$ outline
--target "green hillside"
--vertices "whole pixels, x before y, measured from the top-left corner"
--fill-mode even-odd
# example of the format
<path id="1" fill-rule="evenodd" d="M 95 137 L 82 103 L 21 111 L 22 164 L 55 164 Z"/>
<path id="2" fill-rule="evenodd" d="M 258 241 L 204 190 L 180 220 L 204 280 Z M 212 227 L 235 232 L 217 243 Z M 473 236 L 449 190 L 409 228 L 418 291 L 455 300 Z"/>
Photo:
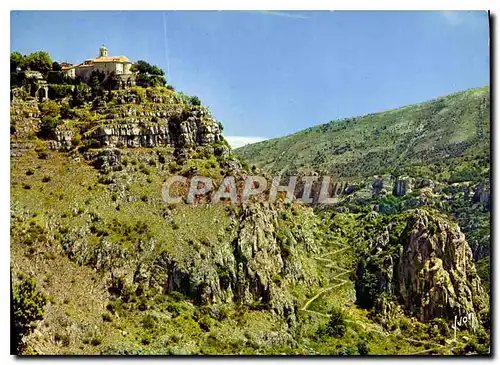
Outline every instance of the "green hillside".
<path id="1" fill-rule="evenodd" d="M 460 92 L 426 102 L 380 113 L 334 121 L 304 130 L 295 134 L 250 145 L 237 149 L 236 154 L 250 163 L 274 173 L 292 174 L 300 171 L 307 172 L 311 171 L 332 173 L 345 177 L 368 176 L 377 174 L 390 173 L 397 175 L 406 174 L 416 177 L 425 177 L 443 179 L 454 178 L 453 174 L 470 172 L 474 176 L 485 176 L 489 165 L 490 115 L 490 87 L 484 87 Z M 464 170 L 450 168 L 459 164 Z"/>
<path id="2" fill-rule="evenodd" d="M 487 177 L 489 166 L 489 89 L 482 89 L 456 94 L 437 101 L 370 116 L 327 124 L 279 140 L 269 141 L 239 151 L 253 161 L 282 172 L 313 166 L 314 170 L 333 170 L 357 178 L 334 187 L 348 195 L 333 206 L 311 205 L 285 201 L 281 195 L 271 204 L 264 195 L 238 205 L 207 192 L 191 205 L 186 198 L 188 182 L 174 186 L 170 192 L 182 199 L 176 204 L 164 201 L 164 183 L 173 176 L 212 178 L 215 192 L 224 178 L 234 178 L 239 184 L 255 171 L 236 158 L 222 133 L 223 127 L 197 97 L 184 94 L 170 85 L 146 85 L 115 89 L 110 86 L 114 76 L 92 75 L 89 85 L 74 79 L 75 84 L 49 84 L 48 100 L 35 92 L 41 84 L 16 71 L 11 90 L 10 119 L 10 211 L 11 353 L 19 355 L 243 355 L 486 355 L 490 353 L 490 218 L 491 196 Z M 408 172 L 409 176 L 362 177 L 391 169 Z M 456 315 L 467 314 L 470 320 L 452 331 Z M 420 173 L 442 181 L 415 179 Z"/>

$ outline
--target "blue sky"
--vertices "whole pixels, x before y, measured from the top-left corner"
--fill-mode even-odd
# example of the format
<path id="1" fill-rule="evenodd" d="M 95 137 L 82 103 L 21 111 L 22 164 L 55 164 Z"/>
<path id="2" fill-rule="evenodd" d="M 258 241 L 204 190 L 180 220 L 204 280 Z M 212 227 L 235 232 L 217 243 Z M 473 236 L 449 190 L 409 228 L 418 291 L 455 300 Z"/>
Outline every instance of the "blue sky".
<path id="1" fill-rule="evenodd" d="M 487 12 L 318 12 L 260 12 L 256 11 L 224 12 L 167 12 L 127 11 L 100 12 L 12 11 L 11 16 L 11 50 L 26 54 L 39 50 L 47 51 L 56 60 L 76 63 L 97 55 L 99 46 L 106 44 L 110 55 L 126 55 L 132 60 L 144 59 L 166 70 L 168 82 L 188 94 L 199 96 L 225 128 L 224 133 L 233 145 L 255 140 L 282 136 L 335 119 L 363 115 L 423 101 L 465 89 L 489 84 L 489 36 Z"/>

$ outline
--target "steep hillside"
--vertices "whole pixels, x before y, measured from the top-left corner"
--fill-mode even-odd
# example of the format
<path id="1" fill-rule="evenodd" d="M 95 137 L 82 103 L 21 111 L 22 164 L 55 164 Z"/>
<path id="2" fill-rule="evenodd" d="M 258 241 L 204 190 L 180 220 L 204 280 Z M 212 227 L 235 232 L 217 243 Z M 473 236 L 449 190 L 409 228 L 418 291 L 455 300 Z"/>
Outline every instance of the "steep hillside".
<path id="1" fill-rule="evenodd" d="M 395 175 L 405 174 L 414 177 L 425 177 L 435 179 L 449 179 L 460 173 L 469 173 L 475 176 L 486 177 L 489 166 L 490 112 L 490 93 L 489 86 L 457 93 L 420 104 L 405 107 L 380 113 L 336 121 L 310 128 L 286 137 L 264 141 L 237 149 L 235 153 L 252 164 L 274 173 L 291 174 L 302 171 L 334 174 L 339 177 L 364 177 L 379 174 L 391 173 Z M 457 165 L 467 171 L 456 169 Z"/>
<path id="2" fill-rule="evenodd" d="M 162 184 L 172 175 L 213 177 L 215 186 L 227 175 L 242 180 L 250 173 L 236 158 L 222 136 L 222 125 L 211 116 L 208 108 L 189 102 L 170 87 L 140 87 L 124 90 L 110 90 L 107 96 L 89 96 L 81 103 L 75 103 L 78 94 L 40 103 L 16 90 L 11 105 L 11 260 L 14 354 L 164 354 L 301 354 L 305 355 L 430 354 L 489 354 L 489 307 L 467 240 L 449 217 L 439 213 L 432 197 L 438 197 L 449 205 L 467 188 L 468 199 L 487 211 L 489 187 L 474 183 L 450 192 L 406 180 L 380 177 L 374 185 L 352 185 L 352 199 L 342 201 L 343 207 L 310 207 L 296 202 L 286 203 L 279 197 L 274 204 L 258 199 L 243 204 L 167 203 L 162 199 Z M 456 314 L 469 310 L 475 321 L 458 328 L 456 339 L 450 327 Z M 419 252 L 420 261 L 401 253 L 392 263 L 386 259 L 405 246 Z M 432 304 L 427 303 L 422 287 L 434 292 Z M 386 278 L 388 272 L 405 274 Z M 480 276 L 488 278 L 482 264 Z M 408 276 L 414 276 L 415 281 L 407 285 Z"/>
<path id="3" fill-rule="evenodd" d="M 387 211 L 396 211 L 418 206 L 433 205 L 458 222 L 471 246 L 475 260 L 488 256 L 490 249 L 490 91 L 489 86 L 457 93 L 434 100 L 381 113 L 337 121 L 311 128 L 289 136 L 249 145 L 235 150 L 235 154 L 245 160 L 250 165 L 254 165 L 274 174 L 306 174 L 333 175 L 336 183 L 332 193 L 337 196 L 339 209 L 356 210 L 370 205 Z"/>

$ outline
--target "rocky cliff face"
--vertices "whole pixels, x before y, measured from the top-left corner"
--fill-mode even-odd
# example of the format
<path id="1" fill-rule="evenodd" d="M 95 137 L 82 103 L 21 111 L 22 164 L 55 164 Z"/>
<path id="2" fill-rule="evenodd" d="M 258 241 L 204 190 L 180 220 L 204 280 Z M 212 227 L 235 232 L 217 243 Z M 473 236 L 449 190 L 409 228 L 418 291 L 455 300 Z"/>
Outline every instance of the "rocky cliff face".
<path id="1" fill-rule="evenodd" d="M 97 140 L 101 146 L 114 147 L 191 147 L 195 145 L 207 145 L 222 142 L 222 127 L 211 115 L 207 108 L 199 106 L 189 106 L 180 102 L 172 92 L 158 93 L 152 90 L 145 90 L 144 95 L 137 95 L 130 91 L 123 91 L 117 98 L 117 104 L 103 107 L 98 110 L 99 114 L 105 117 L 101 120 L 95 123 L 95 127 L 85 133 L 85 137 Z"/>
<path id="2" fill-rule="evenodd" d="M 152 112 L 153 117 L 128 117 L 118 123 L 112 123 L 106 122 L 87 133 L 86 137 L 99 141 L 101 146 L 114 147 L 162 147 L 166 146 L 177 147 L 186 147 L 196 145 L 204 145 L 222 142 L 221 130 L 218 123 L 209 115 L 208 111 L 204 109 L 192 110 L 184 114 L 166 117 L 166 112 L 160 111 Z"/>
<path id="3" fill-rule="evenodd" d="M 83 144 L 87 140 L 97 141 L 100 147 L 167 147 L 181 148 L 223 143 L 222 126 L 211 115 L 207 107 L 188 105 L 179 100 L 175 93 L 166 89 L 162 91 L 139 89 L 143 92 L 139 95 L 129 90 L 120 90 L 112 103 L 100 105 L 82 117 L 78 117 L 74 120 L 61 119 L 61 122 L 54 131 L 53 139 L 48 144 L 49 148 L 54 150 L 69 151 L 74 148 L 72 140 L 75 135 L 81 134 Z M 38 104 L 35 100 L 26 101 L 16 98 L 11 103 L 11 134 L 19 138 L 26 138 L 39 131 L 41 122 Z"/>
<path id="4" fill-rule="evenodd" d="M 64 249 L 70 258 L 78 262 L 91 265 L 96 269 L 109 272 L 112 278 L 121 278 L 134 290 L 151 290 L 162 293 L 178 292 L 200 305 L 228 303 L 234 303 L 271 310 L 277 315 L 286 319 L 289 325 L 293 326 L 297 318 L 298 307 L 297 298 L 290 293 L 288 283 L 304 285 L 318 285 L 318 279 L 308 274 L 311 268 L 304 268 L 299 256 L 317 254 L 318 248 L 311 234 L 300 229 L 292 231 L 285 248 L 284 243 L 278 239 L 278 209 L 267 203 L 252 203 L 233 216 L 227 229 L 221 229 L 219 242 L 193 242 L 184 246 L 183 250 L 158 252 L 156 248 L 157 244 L 154 237 L 141 241 L 137 246 L 125 251 L 115 245 L 104 243 L 97 248 L 86 240 L 85 230 L 73 230 L 67 233 L 63 242 Z"/>
<path id="5" fill-rule="evenodd" d="M 472 326 L 478 326 L 478 314 L 486 305 L 486 298 L 473 262 L 471 249 L 459 227 L 424 210 L 414 210 L 410 215 L 405 225 L 399 227 L 395 224 L 388 227 L 385 232 L 375 240 L 367 255 L 359 263 L 356 276 L 356 286 L 357 298 L 360 304 L 368 307 L 375 306 L 383 312 L 394 302 L 401 304 L 405 310 L 425 322 L 435 318 L 445 318 L 452 319 L 456 316 L 464 316 L 469 315 L 472 319 Z"/>
<path id="6" fill-rule="evenodd" d="M 38 107 L 38 103 L 34 100 L 30 101 L 23 101 L 20 99 L 14 99 L 11 103 L 10 111 L 11 127 L 11 135 L 15 135 L 18 138 L 28 138 L 40 129 L 40 111 Z"/>

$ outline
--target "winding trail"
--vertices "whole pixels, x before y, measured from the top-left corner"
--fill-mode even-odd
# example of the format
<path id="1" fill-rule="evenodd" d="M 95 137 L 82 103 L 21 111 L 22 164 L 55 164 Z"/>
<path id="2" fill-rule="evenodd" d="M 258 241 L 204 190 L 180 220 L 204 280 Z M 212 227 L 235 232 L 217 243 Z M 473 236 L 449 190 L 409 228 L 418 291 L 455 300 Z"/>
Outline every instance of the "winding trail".
<path id="1" fill-rule="evenodd" d="M 331 317 L 327 314 L 311 310 L 308 309 L 311 304 L 322 295 L 327 292 L 331 290 L 341 286 L 347 283 L 347 280 L 339 278 L 343 275 L 349 273 L 349 271 L 339 266 L 332 260 L 326 257 L 335 255 L 348 249 L 347 245 L 337 242 L 333 242 L 341 247 L 337 250 L 333 252 L 327 254 L 322 257 L 317 257 L 316 260 L 325 262 L 329 263 L 324 266 L 330 268 L 336 269 L 340 272 L 331 278 L 332 281 L 337 281 L 337 283 L 326 287 L 320 290 L 318 293 L 308 300 L 300 310 L 326 317 Z"/>
<path id="2" fill-rule="evenodd" d="M 339 266 L 331 259 L 327 258 L 327 257 L 335 255 L 348 249 L 350 247 L 338 242 L 333 242 L 342 248 L 327 254 L 322 257 L 316 257 L 315 260 L 326 262 L 325 267 L 338 270 L 339 272 L 331 278 L 332 281 L 336 281 L 337 283 L 328 286 L 318 291 L 313 297 L 308 300 L 300 310 L 307 313 L 314 314 L 324 317 L 330 318 L 329 314 L 324 313 L 308 309 L 312 303 L 325 293 L 348 283 L 347 279 L 342 279 L 341 276 L 348 274 L 350 271 Z M 409 342 L 433 346 L 431 348 L 412 353 L 402 354 L 403 355 L 414 355 L 426 353 L 446 346 L 438 343 L 427 341 L 411 339 L 403 336 L 402 340 Z M 347 322 L 359 325 L 365 330 L 377 333 L 385 337 L 391 336 L 395 336 L 399 333 L 391 333 L 380 330 L 374 325 L 369 326 L 361 322 L 352 321 L 346 319 Z"/>

